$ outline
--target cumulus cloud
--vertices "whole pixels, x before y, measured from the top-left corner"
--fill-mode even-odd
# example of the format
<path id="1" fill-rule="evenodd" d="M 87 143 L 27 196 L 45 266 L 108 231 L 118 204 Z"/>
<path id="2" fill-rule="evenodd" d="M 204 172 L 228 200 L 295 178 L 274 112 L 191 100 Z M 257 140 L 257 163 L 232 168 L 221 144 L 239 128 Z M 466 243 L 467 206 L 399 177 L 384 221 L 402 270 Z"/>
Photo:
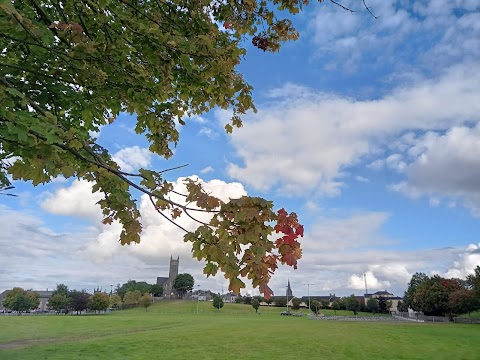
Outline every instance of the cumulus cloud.
<path id="1" fill-rule="evenodd" d="M 137 170 L 140 168 L 145 168 L 149 166 L 152 158 L 152 154 L 149 150 L 145 148 L 141 148 L 137 146 L 133 146 L 122 149 L 113 155 L 113 159 L 120 167 L 122 171 L 128 172 L 132 172 Z"/>
<path id="2" fill-rule="evenodd" d="M 232 143 L 241 162 L 229 162 L 228 174 L 258 190 L 266 191 L 274 187 L 287 194 L 315 193 L 330 195 L 338 195 L 344 185 L 344 169 L 357 164 L 366 157 L 373 156 L 389 146 L 396 137 L 408 132 L 444 129 L 465 124 L 478 119 L 480 90 L 480 69 L 477 65 L 452 67 L 436 80 L 425 80 L 408 87 L 397 88 L 382 98 L 374 100 L 359 100 L 321 93 L 304 88 L 300 92 L 294 85 L 273 92 L 274 97 L 268 105 L 259 106 L 259 114 L 245 122 L 244 128 L 232 135 Z M 399 154 L 383 161 L 390 167 L 403 171 L 407 165 Z M 372 163 L 377 167 L 382 163 Z"/>
<path id="3" fill-rule="evenodd" d="M 367 271 L 363 274 L 358 275 L 354 274 L 350 276 L 348 284 L 348 288 L 356 290 L 365 290 L 367 284 L 367 289 L 370 290 L 388 289 L 391 285 L 389 281 L 382 281 L 378 280 L 376 276 L 374 275 L 372 271 Z M 365 282 L 365 277 L 366 279 L 366 285 Z"/>
<path id="4" fill-rule="evenodd" d="M 463 126 L 454 127 L 445 132 L 429 132 L 418 138 L 416 143 L 406 150 L 405 154 L 407 163 L 404 167 L 405 180 L 391 185 L 391 189 L 405 194 L 410 197 L 416 198 L 428 195 L 435 206 L 440 202 L 440 198 L 457 199 L 461 201 L 463 205 L 471 209 L 473 215 L 480 216 L 480 186 L 478 182 L 480 175 L 480 124 L 473 127 Z"/>
<path id="5" fill-rule="evenodd" d="M 342 4 L 361 12 L 350 15 L 338 6 L 317 6 L 317 11 L 310 19 L 310 29 L 312 41 L 317 47 L 317 56 L 327 58 L 326 69 L 333 69 L 339 66 L 350 72 L 371 67 L 377 68 L 388 65 L 403 72 L 411 70 L 427 72 L 443 68 L 461 60 L 474 60 L 480 56 L 480 17 L 478 1 L 472 0 L 441 1 L 435 0 L 416 2 L 403 2 L 400 7 L 396 0 L 368 0 L 368 5 L 378 19 L 369 16 L 363 6 L 362 2 L 354 1 L 341 2 Z"/>
<path id="6" fill-rule="evenodd" d="M 476 244 L 471 244 L 462 252 L 457 255 L 457 258 L 454 262 L 452 267 L 444 274 L 446 277 L 465 278 L 466 276 L 474 273 L 474 269 L 478 266 L 480 266 L 480 243 Z"/>

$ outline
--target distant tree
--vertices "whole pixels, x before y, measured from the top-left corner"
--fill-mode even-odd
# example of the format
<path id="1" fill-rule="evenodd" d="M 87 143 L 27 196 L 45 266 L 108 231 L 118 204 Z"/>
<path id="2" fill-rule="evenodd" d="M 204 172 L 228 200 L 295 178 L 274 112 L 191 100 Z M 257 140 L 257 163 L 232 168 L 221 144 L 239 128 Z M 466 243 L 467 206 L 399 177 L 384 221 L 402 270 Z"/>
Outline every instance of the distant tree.
<path id="1" fill-rule="evenodd" d="M 117 294 L 112 294 L 114 295 L 110 296 L 110 307 L 118 309 L 122 304 L 122 300 L 120 296 Z"/>
<path id="2" fill-rule="evenodd" d="M 421 311 L 414 303 L 414 297 L 416 289 L 419 285 L 428 280 L 429 278 L 426 274 L 416 272 L 412 277 L 408 285 L 408 287 L 404 294 L 404 301 L 406 308 L 410 307 L 412 309 L 416 311 Z"/>
<path id="3" fill-rule="evenodd" d="M 374 298 L 372 297 L 367 300 L 366 308 L 368 312 L 377 313 L 379 309 L 379 302 Z"/>
<path id="4" fill-rule="evenodd" d="M 316 314 L 314 315 L 318 315 L 318 313 L 321 307 L 321 303 L 317 300 L 312 300 L 310 304 L 310 309 Z"/>
<path id="5" fill-rule="evenodd" d="M 271 296 L 270 298 L 266 299 L 265 297 L 265 303 L 267 303 L 269 305 L 273 303 L 273 300 Z"/>
<path id="6" fill-rule="evenodd" d="M 450 293 L 452 293 L 462 288 L 460 282 L 456 279 L 446 279 L 436 275 L 417 286 L 415 290 L 413 302 L 414 308 L 416 310 L 423 311 L 426 315 L 443 316 L 452 312 L 449 302 Z"/>
<path id="7" fill-rule="evenodd" d="M 133 291 L 138 290 L 142 294 L 146 292 L 151 293 L 152 293 L 152 287 L 158 285 L 151 285 L 145 282 L 139 282 L 130 279 L 127 282 L 120 286 L 117 285 L 116 293 L 122 297 L 123 298 L 127 292 L 128 291 Z M 154 289 L 157 291 L 160 289 L 156 288 Z M 163 293 L 163 287 L 161 292 L 159 293 Z"/>
<path id="8" fill-rule="evenodd" d="M 182 299 L 188 290 L 189 291 L 193 289 L 194 284 L 194 280 L 193 276 L 187 273 L 183 273 L 185 274 L 180 274 L 176 277 L 174 281 L 173 287 L 180 295 Z"/>
<path id="9" fill-rule="evenodd" d="M 40 297 L 38 293 L 38 292 L 29 290 L 31 291 L 29 291 L 26 292 L 31 301 L 31 309 L 37 309 L 40 303 Z"/>
<path id="10" fill-rule="evenodd" d="M 302 301 L 302 300 L 296 297 L 293 297 L 291 301 L 292 301 L 292 309 L 294 310 L 298 310 L 300 309 L 300 305 Z"/>
<path id="11" fill-rule="evenodd" d="M 224 303 L 223 299 L 219 296 L 215 296 L 213 299 L 213 307 L 215 307 L 219 312 L 220 308 L 223 308 L 224 304 Z"/>
<path id="12" fill-rule="evenodd" d="M 152 296 L 159 297 L 163 295 L 163 287 L 159 285 L 155 284 L 150 287 L 150 291 L 148 291 L 154 295 Z"/>
<path id="13" fill-rule="evenodd" d="M 56 295 L 63 295 L 63 296 L 68 298 L 69 294 L 69 290 L 67 285 L 63 284 L 58 284 L 57 283 L 56 288 L 52 293 L 52 297 Z"/>
<path id="14" fill-rule="evenodd" d="M 140 291 L 139 290 L 136 290 L 132 291 L 127 291 L 123 299 L 123 303 L 126 305 L 137 305 L 139 302 L 142 295 Z"/>
<path id="15" fill-rule="evenodd" d="M 358 315 L 357 314 L 360 308 L 360 304 L 356 298 L 354 294 L 344 298 L 345 299 L 345 303 L 346 309 L 347 310 L 353 311 L 354 315 Z"/>
<path id="16" fill-rule="evenodd" d="M 242 298 L 244 299 L 243 300 L 245 304 L 250 305 L 251 305 L 252 301 L 253 298 L 250 296 L 246 296 Z"/>
<path id="17" fill-rule="evenodd" d="M 19 313 L 24 312 L 37 307 L 39 305 L 35 305 L 31 297 L 25 290 L 19 287 L 15 287 L 6 295 L 3 301 L 3 306 L 9 309 L 9 310 L 18 311 Z"/>
<path id="18" fill-rule="evenodd" d="M 287 302 L 285 297 L 281 297 L 279 296 L 274 298 L 274 302 L 276 307 L 285 307 L 287 306 Z"/>
<path id="19" fill-rule="evenodd" d="M 455 291 L 449 294 L 449 302 L 448 304 L 453 314 L 462 314 L 467 313 L 470 315 L 471 312 L 476 310 L 480 308 L 480 302 L 476 298 L 474 290 L 468 289 L 463 288 Z"/>
<path id="20" fill-rule="evenodd" d="M 88 307 L 88 303 L 90 296 L 90 295 L 87 291 L 83 290 L 81 291 L 73 290 L 69 292 L 70 302 L 70 306 L 72 310 L 77 312 L 77 314 L 82 311 L 86 310 Z"/>
<path id="21" fill-rule="evenodd" d="M 400 312 L 408 312 L 408 305 L 404 302 L 403 302 L 400 300 L 399 299 L 397 306 L 397 310 Z"/>
<path id="22" fill-rule="evenodd" d="M 238 296 L 235 300 L 235 303 L 240 304 L 244 304 L 244 302 L 243 298 L 239 297 Z"/>
<path id="23" fill-rule="evenodd" d="M 334 312 L 336 316 L 336 311 L 339 310 L 340 310 L 340 305 L 338 301 L 334 301 L 332 304 L 332 307 L 334 311 Z"/>
<path id="24" fill-rule="evenodd" d="M 322 309 L 326 309 L 329 308 L 329 301 L 327 300 L 321 300 L 321 303 L 320 301 Z"/>
<path id="25" fill-rule="evenodd" d="M 262 296 L 257 295 L 253 297 L 253 298 L 258 300 L 259 302 L 260 303 L 265 302 L 266 299 Z"/>
<path id="26" fill-rule="evenodd" d="M 90 296 L 88 303 L 88 307 L 90 310 L 94 310 L 95 312 L 105 310 L 109 307 L 110 302 L 110 298 L 107 293 L 101 292 L 97 292 Z"/>
<path id="27" fill-rule="evenodd" d="M 144 307 L 147 312 L 148 306 L 149 308 L 152 304 L 152 298 L 149 293 L 144 293 L 139 300 L 139 304 Z"/>
<path id="28" fill-rule="evenodd" d="M 480 303 L 480 266 L 477 265 L 475 269 L 474 268 L 474 273 L 467 276 L 466 283 L 468 287 L 469 288 L 473 290 L 475 295 L 475 297 Z"/>
<path id="29" fill-rule="evenodd" d="M 48 308 L 52 310 L 54 310 L 59 313 L 64 312 L 69 308 L 70 302 L 70 298 L 63 294 L 57 292 L 56 294 L 52 295 L 48 301 Z"/>
<path id="30" fill-rule="evenodd" d="M 260 307 L 260 303 L 258 299 L 254 298 L 253 300 L 252 298 L 251 304 L 254 309 L 255 309 L 256 313 L 258 312 L 258 308 Z"/>
<path id="31" fill-rule="evenodd" d="M 378 299 L 378 309 L 377 309 L 379 313 L 389 313 L 390 306 L 388 301 L 387 298 L 380 296 Z M 391 306 L 391 301 L 390 304 Z"/>

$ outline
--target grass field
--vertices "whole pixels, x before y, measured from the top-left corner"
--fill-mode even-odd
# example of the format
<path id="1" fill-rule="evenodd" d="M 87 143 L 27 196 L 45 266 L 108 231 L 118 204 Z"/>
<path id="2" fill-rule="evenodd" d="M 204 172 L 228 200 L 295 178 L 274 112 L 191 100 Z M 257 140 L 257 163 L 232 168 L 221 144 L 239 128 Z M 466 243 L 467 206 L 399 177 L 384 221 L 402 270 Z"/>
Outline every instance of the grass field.
<path id="1" fill-rule="evenodd" d="M 227 304 L 218 314 L 210 303 L 200 303 L 200 313 L 196 314 L 196 302 L 164 302 L 153 305 L 146 313 L 144 309 L 134 309 L 96 316 L 0 316 L 0 359 L 151 359 L 328 359 L 336 360 L 347 359 L 456 359 L 480 360 L 480 326 L 463 324 L 377 323 L 318 321 L 309 320 L 305 317 L 284 317 L 279 315 L 280 308 L 260 308 L 261 315 L 256 315 L 250 306 L 233 304 Z"/>

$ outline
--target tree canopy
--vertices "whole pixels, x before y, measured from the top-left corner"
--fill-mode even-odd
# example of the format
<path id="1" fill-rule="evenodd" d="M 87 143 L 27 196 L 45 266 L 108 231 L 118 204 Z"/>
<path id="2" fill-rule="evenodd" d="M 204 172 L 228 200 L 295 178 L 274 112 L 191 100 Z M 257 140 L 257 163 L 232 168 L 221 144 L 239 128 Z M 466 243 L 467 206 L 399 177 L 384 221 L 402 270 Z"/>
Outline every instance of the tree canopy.
<path id="1" fill-rule="evenodd" d="M 196 211 L 212 212 L 214 216 L 209 223 L 203 223 L 197 231 L 185 234 L 185 241 L 191 242 L 194 257 L 207 262 L 204 272 L 209 277 L 221 269 L 229 280 L 229 289 L 237 293 L 245 284 L 238 278 L 245 275 L 268 298 L 272 293 L 268 286 L 271 274 L 280 263 L 296 267 L 301 251 L 297 238 L 304 235 L 295 213 L 289 214 L 284 210 L 273 212 L 273 203 L 260 198 L 246 197 L 225 203 L 207 194 L 197 182 L 188 179 L 184 203 L 171 201 L 172 185 L 164 176 L 166 170 L 139 169 L 133 173 L 123 171 L 105 148 L 98 143 L 95 134 L 102 127 L 112 123 L 123 112 L 136 115 L 136 133 L 145 135 L 151 151 L 169 160 L 179 140 L 178 125 L 185 125 L 189 116 L 202 114 L 214 108 L 228 109 L 233 114 L 225 129 L 228 133 L 242 125 L 241 115 L 255 110 L 252 98 L 252 88 L 237 69 L 245 53 L 244 40 L 250 38 L 254 46 L 264 51 L 278 51 L 282 42 L 297 39 L 298 35 L 290 19 L 278 17 L 298 13 L 308 0 L 231 1 L 203 0 L 147 1 L 139 0 L 23 1 L 1 1 L 0 68 L 0 189 L 11 189 L 8 174 L 15 180 L 31 181 L 35 185 L 48 182 L 57 177 L 84 179 L 92 183 L 92 191 L 104 195 L 99 202 L 107 225 L 117 220 L 123 227 L 120 237 L 121 244 L 139 243 L 142 230 L 140 215 L 132 189 L 147 195 L 160 215 L 172 222 L 181 214 L 193 218 Z M 269 238 L 273 231 L 285 234 L 275 242 Z"/>
<path id="2" fill-rule="evenodd" d="M 193 276 L 187 273 L 183 273 L 185 274 L 179 274 L 175 279 L 173 284 L 173 288 L 178 291 L 182 298 L 186 292 L 192 290 L 195 282 Z"/>

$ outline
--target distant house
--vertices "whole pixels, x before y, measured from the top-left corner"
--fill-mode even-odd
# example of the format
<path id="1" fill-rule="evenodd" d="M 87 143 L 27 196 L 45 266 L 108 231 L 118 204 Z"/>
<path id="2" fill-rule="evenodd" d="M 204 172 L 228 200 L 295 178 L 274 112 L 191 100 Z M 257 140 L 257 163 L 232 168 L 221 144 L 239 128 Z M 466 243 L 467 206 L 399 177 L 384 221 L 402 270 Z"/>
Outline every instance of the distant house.
<path id="1" fill-rule="evenodd" d="M 173 259 L 171 255 L 169 271 L 169 277 L 157 277 L 156 284 L 163 287 L 163 293 L 165 298 L 176 298 L 177 294 L 173 286 L 175 280 L 178 275 L 179 263 L 179 256 L 177 259 Z"/>
<path id="2" fill-rule="evenodd" d="M 48 310 L 48 301 L 52 295 L 54 291 L 47 291 L 49 290 L 44 291 L 40 290 L 32 290 L 39 294 L 39 298 L 40 302 L 38 307 L 37 310 Z M 0 293 L 0 309 L 4 309 L 3 305 L 3 301 L 4 299 L 11 290 L 5 290 L 4 292 Z"/>
<path id="3" fill-rule="evenodd" d="M 398 302 L 402 300 L 404 298 L 395 296 L 391 293 L 390 293 L 386 290 L 382 291 L 378 291 L 372 294 L 364 294 L 364 300 L 365 304 L 367 303 L 368 299 L 372 298 L 376 298 L 377 299 L 381 297 L 385 298 L 386 299 L 392 303 L 390 310 L 392 312 L 396 312 L 398 308 Z"/>
<path id="4" fill-rule="evenodd" d="M 222 296 L 224 302 L 230 303 L 234 303 L 237 297 L 238 296 L 231 292 L 223 295 Z"/>

